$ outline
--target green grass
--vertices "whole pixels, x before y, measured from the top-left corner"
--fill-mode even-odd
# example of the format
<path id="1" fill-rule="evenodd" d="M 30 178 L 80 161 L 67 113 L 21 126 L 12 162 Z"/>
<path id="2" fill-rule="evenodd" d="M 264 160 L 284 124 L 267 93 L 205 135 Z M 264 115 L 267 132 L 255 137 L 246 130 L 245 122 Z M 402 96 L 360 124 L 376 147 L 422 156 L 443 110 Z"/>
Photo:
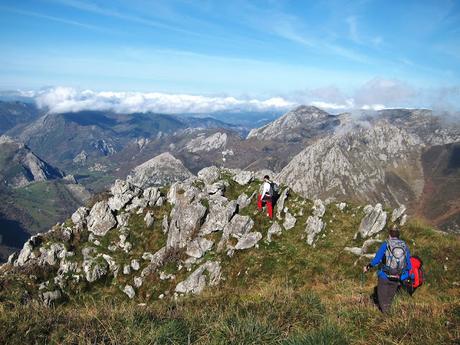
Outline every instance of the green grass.
<path id="1" fill-rule="evenodd" d="M 458 236 L 442 234 L 422 224 L 413 222 L 404 227 L 402 233 L 413 254 L 421 256 L 424 260 L 427 282 L 411 297 L 404 293 L 398 294 L 389 315 L 382 315 L 370 299 L 376 281 L 375 274 L 361 275 L 361 268 L 369 262 L 343 251 L 344 246 L 360 246 L 364 240 L 352 240 L 362 217 L 362 210 L 351 204 L 342 212 L 330 204 L 324 216 L 326 228 L 313 247 L 307 245 L 304 237 L 305 221 L 311 213 L 312 201 L 304 202 L 293 192 L 285 204 L 293 215 L 303 212 L 293 229 L 284 232 L 269 244 L 262 240 L 257 248 L 236 252 L 231 259 L 223 253 L 208 252 L 202 260 L 221 260 L 223 278 L 218 287 L 206 289 L 202 295 L 173 299 L 174 287 L 191 273 L 184 269 L 177 271 L 176 258 L 184 258 L 183 252 L 171 253 L 170 259 L 161 270 L 177 275 L 175 280 L 161 281 L 157 274 L 148 276 L 132 302 L 119 289 L 140 273 L 133 272 L 127 276 L 119 275 L 117 281 L 109 277 L 93 285 L 82 284 L 75 286 L 67 301 L 52 308 L 46 308 L 35 303 L 22 304 L 24 290 L 34 295 L 34 280 L 27 275 L 17 272 L 1 279 L 0 294 L 0 343 L 11 344 L 35 343 L 58 344 L 276 344 L 455 344 L 460 342 L 460 240 Z M 140 259 L 141 269 L 146 266 L 140 257 L 144 251 L 154 252 L 164 245 L 166 238 L 161 229 L 162 217 L 170 212 L 171 206 L 167 204 L 147 210 L 143 214 L 131 216 L 128 241 L 134 244 L 132 255 L 123 253 L 111 254 L 120 265 L 132 258 Z M 253 231 L 259 231 L 265 236 L 272 223 L 264 213 L 258 213 L 254 199 L 252 204 L 239 213 L 251 216 L 254 221 Z M 249 195 L 258 188 L 257 182 L 247 186 L 240 186 L 228 179 L 230 185 L 224 195 L 234 200 L 243 192 Z M 155 217 L 153 229 L 145 229 L 143 218 L 147 211 L 152 211 Z M 102 253 L 118 233 L 112 232 L 103 240 L 99 249 Z M 50 272 L 32 272 L 44 280 Z M 219 232 L 208 236 L 217 242 L 220 238 Z M 166 298 L 159 301 L 158 296 L 167 292 Z M 77 240 L 72 244 L 81 249 Z"/>

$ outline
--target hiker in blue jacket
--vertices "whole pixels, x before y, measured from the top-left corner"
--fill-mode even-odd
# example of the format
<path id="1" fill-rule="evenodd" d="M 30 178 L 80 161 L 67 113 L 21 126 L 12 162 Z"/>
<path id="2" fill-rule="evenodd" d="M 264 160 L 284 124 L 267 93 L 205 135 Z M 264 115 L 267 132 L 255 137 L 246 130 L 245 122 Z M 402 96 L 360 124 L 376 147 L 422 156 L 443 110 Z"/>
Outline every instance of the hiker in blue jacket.
<path id="1" fill-rule="evenodd" d="M 363 268 L 363 273 L 367 272 L 370 268 L 378 266 L 377 276 L 378 276 L 377 294 L 380 310 L 384 313 L 388 312 L 394 297 L 400 284 L 410 278 L 409 273 L 411 269 L 410 251 L 406 243 L 399 238 L 401 232 L 396 226 L 389 230 L 389 239 L 383 243 L 378 250 L 374 258 L 368 265 Z"/>

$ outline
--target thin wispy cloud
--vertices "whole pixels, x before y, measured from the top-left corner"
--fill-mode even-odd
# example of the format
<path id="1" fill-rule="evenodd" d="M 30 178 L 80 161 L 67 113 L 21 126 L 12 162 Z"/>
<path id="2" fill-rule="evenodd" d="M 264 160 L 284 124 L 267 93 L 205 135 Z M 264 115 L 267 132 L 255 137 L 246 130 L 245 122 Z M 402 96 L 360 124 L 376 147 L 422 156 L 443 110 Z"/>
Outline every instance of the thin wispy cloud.
<path id="1" fill-rule="evenodd" d="M 4 6 L 0 6 L 0 9 L 6 11 L 17 14 L 27 16 L 44 19 L 73 26 L 93 30 L 104 32 L 110 32 L 110 30 L 102 27 L 89 24 L 85 23 L 60 17 L 52 16 L 36 12 L 22 10 L 8 7 Z"/>

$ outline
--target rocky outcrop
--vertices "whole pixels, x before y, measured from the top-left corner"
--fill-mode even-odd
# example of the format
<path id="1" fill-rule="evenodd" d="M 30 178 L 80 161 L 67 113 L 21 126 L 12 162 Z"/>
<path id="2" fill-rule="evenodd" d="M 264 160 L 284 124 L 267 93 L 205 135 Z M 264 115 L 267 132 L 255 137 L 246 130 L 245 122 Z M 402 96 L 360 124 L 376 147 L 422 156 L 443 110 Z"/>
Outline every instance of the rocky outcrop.
<path id="1" fill-rule="evenodd" d="M 252 232 L 244 234 L 242 236 L 238 238 L 238 241 L 234 248 L 236 250 L 242 250 L 251 248 L 257 245 L 257 244 L 262 238 L 262 234 L 259 232 Z"/>
<path id="2" fill-rule="evenodd" d="M 154 186 L 158 186 L 167 185 L 179 181 L 183 181 L 193 176 L 191 172 L 183 165 L 181 161 L 175 158 L 168 152 L 159 155 L 144 163 L 134 168 L 131 174 L 127 177 L 127 181 L 138 187 L 144 188 Z"/>
<path id="3" fill-rule="evenodd" d="M 133 198 L 140 194 L 141 190 L 128 182 L 123 180 L 116 180 L 112 186 L 110 190 L 112 195 L 108 200 L 108 204 L 111 210 L 116 211 L 120 210 L 133 200 Z"/>
<path id="4" fill-rule="evenodd" d="M 211 184 L 218 180 L 220 177 L 220 169 L 215 166 L 210 166 L 212 167 L 206 167 L 199 171 L 197 175 L 199 179 L 200 179 L 206 184 Z"/>
<path id="5" fill-rule="evenodd" d="M 282 229 L 280 225 L 275 221 L 272 225 L 268 230 L 267 233 L 267 238 L 266 240 L 269 244 L 272 240 L 272 238 L 275 234 L 276 235 L 278 236 L 282 234 Z"/>
<path id="6" fill-rule="evenodd" d="M 214 286 L 218 284 L 221 278 L 221 267 L 219 262 L 215 261 L 209 261 L 199 267 L 185 280 L 181 282 L 176 286 L 175 290 L 177 293 L 186 294 L 190 293 L 194 294 L 198 294 L 202 292 L 206 286 Z"/>
<path id="7" fill-rule="evenodd" d="M 240 171 L 233 176 L 233 180 L 239 184 L 242 185 L 246 185 L 251 182 L 254 178 L 254 173 L 247 171 Z"/>
<path id="8" fill-rule="evenodd" d="M 194 202 L 191 204 L 179 204 L 175 206 L 171 212 L 170 219 L 171 219 L 168 232 L 167 245 L 166 243 L 167 248 L 184 248 L 192 237 L 193 233 L 199 230 L 207 210 L 200 202 Z"/>
<path id="9" fill-rule="evenodd" d="M 114 228 L 117 224 L 116 219 L 111 210 L 107 201 L 98 201 L 92 208 L 87 219 L 88 230 L 95 235 L 99 236 L 103 236 L 110 230 Z"/>
<path id="10" fill-rule="evenodd" d="M 372 236 L 378 233 L 383 230 L 386 224 L 387 218 L 387 213 L 383 209 L 382 205 L 378 203 L 373 207 L 370 205 L 365 206 L 363 212 L 364 210 L 365 215 L 361 222 L 357 233 L 355 236 L 356 239 L 359 234 L 363 238 L 367 238 Z"/>
<path id="11" fill-rule="evenodd" d="M 236 214 L 231 220 L 225 227 L 220 241 L 217 248 L 218 251 L 222 251 L 227 244 L 230 237 L 231 236 L 238 239 L 250 231 L 254 225 L 254 221 L 248 216 L 244 216 Z"/>
<path id="12" fill-rule="evenodd" d="M 295 226 L 297 220 L 288 210 L 285 215 L 285 222 L 284 220 L 283 226 L 286 230 L 290 230 L 291 229 Z"/>
<path id="13" fill-rule="evenodd" d="M 325 225 L 320 217 L 316 216 L 309 216 L 307 219 L 305 233 L 306 231 L 307 239 L 307 243 L 312 246 L 318 234 L 324 229 Z"/>

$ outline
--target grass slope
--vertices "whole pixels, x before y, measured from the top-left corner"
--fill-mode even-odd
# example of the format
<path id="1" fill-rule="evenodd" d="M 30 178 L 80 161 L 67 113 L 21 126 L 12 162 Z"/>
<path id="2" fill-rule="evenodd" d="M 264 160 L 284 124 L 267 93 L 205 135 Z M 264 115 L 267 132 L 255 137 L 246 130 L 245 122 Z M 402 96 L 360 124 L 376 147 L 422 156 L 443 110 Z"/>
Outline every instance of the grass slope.
<path id="1" fill-rule="evenodd" d="M 286 204 L 292 214 L 297 214 L 297 223 L 293 229 L 284 232 L 271 243 L 259 242 L 259 248 L 236 252 L 232 258 L 211 251 L 204 258 L 221 260 L 224 280 L 216 287 L 206 289 L 202 295 L 171 298 L 175 285 L 190 274 L 185 269 L 179 270 L 173 261 L 183 254 L 179 253 L 162 270 L 176 274 L 176 280 L 161 281 L 156 275 L 148 276 L 132 301 L 128 301 L 120 288 L 132 280 L 136 273 L 126 276 L 120 274 L 118 280 L 108 278 L 93 285 L 78 285 L 65 303 L 48 309 L 36 303 L 21 304 L 33 291 L 34 278 L 23 274 L 11 275 L 0 280 L 0 343 L 11 344 L 35 343 L 40 344 L 265 344 L 458 344 L 460 340 L 460 239 L 453 235 L 447 235 L 414 222 L 404 227 L 403 234 L 413 253 L 424 259 L 427 281 L 412 298 L 402 292 L 397 296 L 390 315 L 381 315 L 370 298 L 376 279 L 373 275 L 361 276 L 361 267 L 368 262 L 343 251 L 344 246 L 360 245 L 362 240 L 352 240 L 362 216 L 360 207 L 350 205 L 342 212 L 333 205 L 328 206 L 324 218 L 327 226 L 314 248 L 307 245 L 303 236 L 306 219 L 311 212 L 311 203 L 292 193 Z M 132 255 L 121 253 L 114 257 L 118 263 L 123 264 L 147 251 L 153 252 L 164 244 L 165 238 L 161 231 L 161 220 L 170 210 L 170 205 L 154 208 L 155 224 L 152 229 L 145 229 L 142 214 L 131 217 L 129 240 L 134 245 Z M 265 235 L 272 222 L 252 204 L 240 212 L 254 218 L 255 224 L 253 231 L 261 231 Z M 249 195 L 259 187 L 255 182 L 244 188 L 231 181 L 225 195 L 233 200 L 243 191 Z M 103 240 L 98 249 L 104 251 L 116 235 L 112 234 Z M 74 241 L 77 251 L 87 244 L 83 237 Z M 44 279 L 49 272 L 30 272 Z M 159 295 L 167 291 L 166 299 L 158 299 Z M 217 240 L 221 235 L 215 233 L 209 236 Z"/>

